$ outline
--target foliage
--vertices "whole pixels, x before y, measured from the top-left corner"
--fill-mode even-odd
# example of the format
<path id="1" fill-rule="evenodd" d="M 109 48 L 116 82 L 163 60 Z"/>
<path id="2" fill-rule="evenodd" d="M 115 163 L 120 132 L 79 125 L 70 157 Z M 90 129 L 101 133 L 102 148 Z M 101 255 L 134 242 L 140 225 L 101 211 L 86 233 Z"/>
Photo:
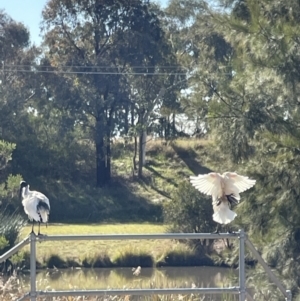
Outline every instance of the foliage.
<path id="1" fill-rule="evenodd" d="M 209 256 L 201 254 L 194 248 L 192 248 L 188 247 L 190 246 L 182 245 L 183 247 L 179 248 L 175 248 L 165 253 L 163 258 L 160 258 L 156 265 L 159 267 L 166 266 L 210 266 L 214 265 L 214 263 Z"/>
<path id="2" fill-rule="evenodd" d="M 7 142 L 3 140 L 0 140 L 0 168 L 1 172 L 0 181 L 1 181 L 0 188 L 0 208 L 8 210 L 10 212 L 14 211 L 17 205 L 15 201 L 18 196 L 18 192 L 19 184 L 22 178 L 19 174 L 15 176 L 11 174 L 7 175 L 8 164 L 12 159 L 12 154 L 16 147 L 16 144 Z"/>
<path id="3" fill-rule="evenodd" d="M 51 76 L 52 81 L 47 74 L 40 79 L 43 88 L 50 92 L 42 102 L 48 105 L 51 98 L 51 107 L 62 111 L 76 124 L 80 127 L 85 136 L 95 144 L 96 182 L 98 186 L 102 187 L 109 183 L 111 175 L 111 137 L 121 132 L 127 134 L 129 127 L 129 118 L 134 119 L 136 114 L 132 107 L 138 102 L 131 94 L 137 94 L 139 86 L 132 78 L 128 80 L 129 74 L 136 74 L 135 78 L 147 79 L 146 87 L 142 87 L 144 96 L 151 89 L 155 95 L 160 88 L 156 84 L 148 85 L 154 78 L 151 74 L 160 70 L 159 66 L 167 64 L 165 59 L 170 53 L 157 15 L 151 11 L 140 1 L 110 1 L 109 3 L 96 1 L 89 2 L 75 1 L 70 5 L 69 1 L 63 1 L 51 0 L 46 6 L 43 12 L 43 29 L 45 30 L 44 41 L 48 48 L 46 56 L 43 60 L 41 68 L 50 68 L 61 73 Z M 149 101 L 150 94 L 148 99 L 142 99 L 143 104 Z M 159 81 L 158 85 L 163 86 L 163 82 Z M 157 97 L 150 95 L 153 99 Z M 148 77 L 143 76 L 149 73 Z M 57 88 L 58 84 L 61 88 Z"/>
<path id="4" fill-rule="evenodd" d="M 212 217 L 213 212 L 212 209 L 211 200 L 207 197 L 202 197 L 196 189 L 192 188 L 190 184 L 186 182 L 181 182 L 172 197 L 172 201 L 164 204 L 164 213 L 165 221 L 169 226 L 169 231 L 177 233 L 183 232 L 184 233 L 209 233 L 215 231 L 215 222 L 213 222 Z M 214 241 L 205 239 L 202 241 L 195 241 L 189 242 L 202 249 L 208 249 Z"/>
<path id="5" fill-rule="evenodd" d="M 96 268 L 113 267 L 114 265 L 114 263 L 112 262 L 110 257 L 106 254 L 100 253 L 102 254 L 95 254 L 91 257 L 85 258 L 82 260 L 82 266 L 86 268 Z M 70 266 L 70 264 L 67 265 Z"/>
<path id="6" fill-rule="evenodd" d="M 10 174 L 7 178 L 5 182 L 5 183 L 0 184 L 0 208 L 8 213 L 11 213 L 18 209 L 20 205 L 19 192 L 20 181 L 22 180 L 22 176 L 20 175 L 14 175 Z"/>
<path id="7" fill-rule="evenodd" d="M 13 200 L 20 183 L 21 177 L 20 175 L 14 176 L 10 174 L 6 180 L 6 183 L 1 183 L 0 186 L 0 253 L 2 254 L 14 246 L 21 230 L 26 224 L 26 222 L 22 216 L 14 211 L 13 210 L 15 206 L 11 200 Z M 2 171 L 2 175 L 6 175 L 5 170 L 8 166 L 8 162 L 12 159 L 12 154 L 17 144 L 7 142 L 3 140 L 0 140 L 0 170 Z M 1 182 L 4 178 L 0 178 Z M 17 195 L 18 198 L 18 192 Z"/>
<path id="8" fill-rule="evenodd" d="M 0 236 L 0 250 L 2 250 L 9 246 L 9 242 L 7 240 L 4 236 Z"/>
<path id="9" fill-rule="evenodd" d="M 47 259 L 47 268 L 66 268 L 67 266 L 65 262 L 59 255 L 53 254 Z"/>
<path id="10" fill-rule="evenodd" d="M 0 170 L 2 170 L 6 168 L 8 163 L 12 158 L 12 153 L 16 146 L 17 145 L 13 143 L 9 143 L 3 140 L 0 140 Z"/>
<path id="11" fill-rule="evenodd" d="M 210 11 L 202 21 L 212 25 L 215 33 L 230 45 L 231 51 L 223 54 L 223 61 L 208 55 L 200 58 L 197 72 L 194 77 L 200 84 L 190 98 L 196 94 L 201 96 L 194 104 L 201 115 L 211 135 L 216 141 L 223 159 L 215 157 L 218 168 L 232 166 L 257 179 L 255 190 L 245 195 L 247 201 L 238 206 L 238 213 L 244 220 L 237 220 L 249 233 L 250 237 L 260 246 L 263 256 L 271 266 L 276 267 L 282 278 L 286 280 L 295 294 L 299 292 L 298 276 L 296 270 L 299 265 L 298 230 L 299 213 L 297 184 L 298 180 L 299 132 L 298 128 L 299 118 L 298 108 L 299 70 L 294 67 L 298 65 L 299 55 L 297 51 L 299 42 L 295 37 L 299 21 L 299 4 L 296 0 L 288 3 L 281 1 L 274 2 L 266 1 L 258 2 L 249 0 L 232 2 L 233 6 L 231 11 Z"/>
<path id="12" fill-rule="evenodd" d="M 139 266 L 144 267 L 153 267 L 155 263 L 154 260 L 153 256 L 144 251 L 139 250 L 135 250 L 133 253 L 131 248 L 123 250 L 121 250 L 116 256 L 114 259 L 114 262 L 116 266 L 125 267 L 135 267 Z"/>
<path id="13" fill-rule="evenodd" d="M 23 217 L 19 214 L 15 213 L 10 214 L 4 211 L 0 213 L 0 236 L 4 238 L 7 242 L 3 249 L 0 250 L 2 254 L 8 250 L 8 249 L 14 246 L 21 230 L 26 224 L 26 222 Z"/>

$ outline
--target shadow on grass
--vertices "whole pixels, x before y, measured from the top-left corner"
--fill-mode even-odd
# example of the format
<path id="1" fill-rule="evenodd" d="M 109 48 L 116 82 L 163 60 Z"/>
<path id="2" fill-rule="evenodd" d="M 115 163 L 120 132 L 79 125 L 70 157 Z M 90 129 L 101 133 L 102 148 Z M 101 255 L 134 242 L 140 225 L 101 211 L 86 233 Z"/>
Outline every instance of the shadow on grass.
<path id="1" fill-rule="evenodd" d="M 171 199 L 170 195 L 166 192 L 162 190 L 159 189 L 153 182 L 151 177 L 149 177 L 143 176 L 142 178 L 138 179 L 138 181 L 141 185 L 144 188 L 148 191 L 149 189 L 146 187 L 151 186 L 151 188 L 161 195 L 167 198 Z"/>
<path id="2" fill-rule="evenodd" d="M 161 205 L 152 203 L 144 197 L 133 193 L 135 189 L 129 185 L 133 184 L 130 181 L 120 177 L 112 179 L 111 183 L 107 187 L 101 188 L 94 187 L 85 183 L 57 182 L 48 182 L 46 188 L 40 191 L 46 191 L 51 203 L 50 222 L 86 223 L 101 222 L 137 222 L 141 221 L 150 222 L 162 221 L 162 210 Z"/>
<path id="3" fill-rule="evenodd" d="M 190 149 L 185 149 L 180 147 L 175 144 L 172 144 L 172 146 L 174 150 L 178 156 L 188 167 L 195 175 L 202 174 L 204 174 L 212 172 L 213 171 L 206 167 L 201 165 L 196 159 L 198 155 L 193 149 L 189 148 Z"/>
<path id="4" fill-rule="evenodd" d="M 147 164 L 146 166 L 145 164 L 145 168 L 150 171 L 155 175 L 159 177 L 164 180 L 170 184 L 171 184 L 175 187 L 178 187 L 178 184 L 174 181 L 171 179 L 164 176 L 160 173 L 154 169 L 154 168 Z"/>

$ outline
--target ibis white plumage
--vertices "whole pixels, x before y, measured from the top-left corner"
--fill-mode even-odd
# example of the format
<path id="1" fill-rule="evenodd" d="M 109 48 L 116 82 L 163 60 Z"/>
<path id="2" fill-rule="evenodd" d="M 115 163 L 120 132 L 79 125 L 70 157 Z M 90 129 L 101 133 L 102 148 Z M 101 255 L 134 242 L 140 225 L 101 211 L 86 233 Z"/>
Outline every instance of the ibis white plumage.
<path id="1" fill-rule="evenodd" d="M 239 203 L 240 199 L 240 193 L 245 191 L 249 189 L 255 185 L 256 181 L 248 178 L 248 177 L 239 175 L 233 172 L 226 172 L 221 174 L 213 172 L 211 173 L 202 175 L 194 176 L 190 176 L 190 181 L 193 186 L 198 190 L 203 193 L 207 195 L 211 195 L 212 197 L 213 208 L 214 212 L 213 216 L 213 220 L 220 224 L 227 224 L 233 221 L 237 214 L 230 209 L 232 205 Z"/>
<path id="2" fill-rule="evenodd" d="M 40 234 L 40 225 L 41 223 L 45 223 L 47 224 L 49 216 L 50 210 L 50 203 L 48 198 L 43 194 L 37 191 L 30 191 L 29 186 L 25 181 L 21 181 L 20 184 L 20 197 L 22 197 L 22 202 L 24 209 L 25 213 L 28 215 L 29 219 L 33 221 L 32 228 L 32 232 L 34 232 L 34 221 L 38 222 L 39 225 L 38 234 Z"/>

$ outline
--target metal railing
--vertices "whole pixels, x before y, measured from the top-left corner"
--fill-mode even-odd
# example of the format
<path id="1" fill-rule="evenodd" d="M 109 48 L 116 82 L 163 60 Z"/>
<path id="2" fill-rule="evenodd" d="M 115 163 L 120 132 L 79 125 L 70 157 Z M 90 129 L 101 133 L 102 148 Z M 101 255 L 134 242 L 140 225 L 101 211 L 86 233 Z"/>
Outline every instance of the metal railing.
<path id="1" fill-rule="evenodd" d="M 291 290 L 286 290 L 282 284 L 264 261 L 249 239 L 244 231 L 240 230 L 239 232 L 229 233 L 178 233 L 156 234 L 137 234 L 81 235 L 36 235 L 32 233 L 26 238 L 0 257 L 0 264 L 26 245 L 30 243 L 30 292 L 20 297 L 17 301 L 29 300 L 34 301 L 39 297 L 77 296 L 121 295 L 155 295 L 178 294 L 193 294 L 197 293 L 206 294 L 220 294 L 227 293 L 239 295 L 239 301 L 245 301 L 247 295 L 247 300 L 253 301 L 254 300 L 246 289 L 245 266 L 245 244 L 249 248 L 252 253 L 265 270 L 271 280 L 279 289 L 285 297 L 286 301 L 292 301 Z M 161 239 L 222 239 L 239 239 L 239 286 L 224 288 L 179 288 L 157 289 L 121 289 L 99 290 L 75 290 L 53 291 L 38 291 L 36 287 L 36 243 L 46 241 L 60 241 L 97 240 L 138 240 Z"/>

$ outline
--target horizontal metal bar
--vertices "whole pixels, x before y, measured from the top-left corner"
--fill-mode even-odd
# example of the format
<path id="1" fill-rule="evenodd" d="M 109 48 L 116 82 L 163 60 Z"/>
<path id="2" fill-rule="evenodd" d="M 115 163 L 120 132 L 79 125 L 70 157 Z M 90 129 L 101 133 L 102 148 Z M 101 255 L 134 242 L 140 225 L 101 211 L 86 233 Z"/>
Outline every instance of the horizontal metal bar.
<path id="1" fill-rule="evenodd" d="M 250 240 L 246 239 L 246 243 L 248 247 L 252 253 L 256 258 L 258 261 L 262 266 L 270 278 L 276 285 L 285 297 L 288 297 L 288 294 L 286 290 L 283 286 L 279 279 L 278 279 L 270 268 L 265 262 Z"/>
<path id="2" fill-rule="evenodd" d="M 42 241 L 50 241 L 73 240 L 137 240 L 160 239 L 211 239 L 232 238 L 234 239 L 239 237 L 239 231 L 234 233 L 218 233 L 220 234 L 214 233 L 174 233 L 152 234 L 106 234 L 84 235 L 41 235 L 37 236 L 37 240 Z"/>
<path id="3" fill-rule="evenodd" d="M 200 294 L 221 294 L 225 293 L 238 294 L 240 289 L 237 287 L 230 287 L 228 288 L 181 288 L 159 289 L 130 289 L 126 290 L 126 289 L 122 290 L 118 289 L 106 290 L 84 290 L 48 291 L 37 291 L 37 297 L 45 297 L 49 296 L 53 297 L 64 296 L 85 296 L 108 295 L 155 295 L 178 294 L 188 294 L 186 293 L 193 294 L 197 293 Z"/>
<path id="4" fill-rule="evenodd" d="M 27 237 L 12 248 L 2 255 L 0 257 L 0 263 L 1 263 L 11 256 L 13 255 L 24 246 L 28 244 L 29 244 L 29 237 Z"/>
<path id="5" fill-rule="evenodd" d="M 26 300 L 30 298 L 30 293 L 27 293 L 21 297 L 15 301 L 21 301 Z"/>

